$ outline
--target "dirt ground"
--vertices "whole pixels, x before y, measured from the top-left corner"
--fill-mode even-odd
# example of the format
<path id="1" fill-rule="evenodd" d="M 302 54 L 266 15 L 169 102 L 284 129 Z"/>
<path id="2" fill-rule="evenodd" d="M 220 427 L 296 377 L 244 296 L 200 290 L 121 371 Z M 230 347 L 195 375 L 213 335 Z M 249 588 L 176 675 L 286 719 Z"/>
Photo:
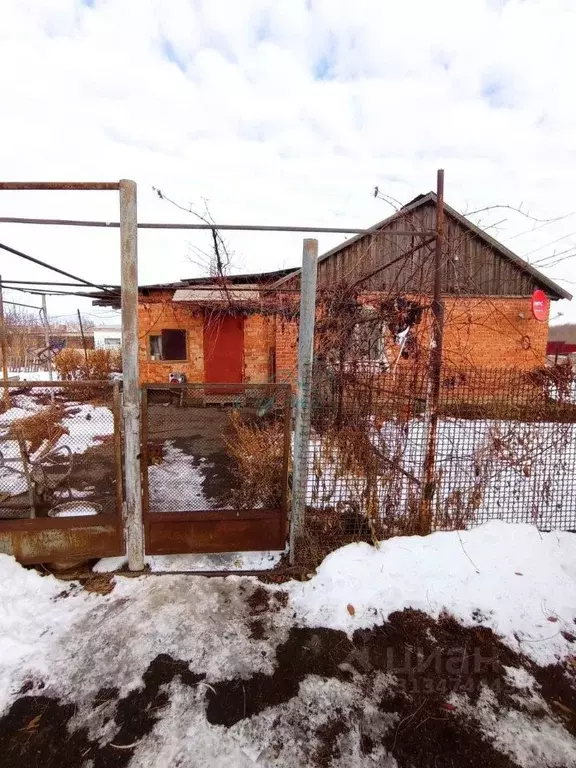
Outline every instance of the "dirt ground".
<path id="1" fill-rule="evenodd" d="M 91 704 L 111 727 L 109 741 L 91 738 L 87 727 L 74 721 L 75 704 L 44 696 L 42 680 L 29 680 L 0 723 L 0 752 L 3 768 L 77 768 L 87 763 L 97 768 L 128 766 L 136 746 L 154 727 L 171 700 L 166 685 L 177 678 L 186 688 L 201 685 L 205 691 L 205 716 L 208 723 L 229 728 L 264 711 L 295 699 L 304 680 L 311 676 L 348 682 L 360 695 L 356 700 L 371 706 L 356 705 L 345 711 L 336 708 L 330 720 L 320 726 L 313 714 L 303 709 L 291 726 L 306 755 L 306 765 L 321 768 L 330 766 L 353 740 L 363 755 L 368 756 L 381 746 L 404 768 L 516 768 L 518 763 L 495 748 L 465 711 L 447 701 L 451 693 L 462 693 L 473 706 L 485 688 L 492 692 L 502 710 L 526 714 L 533 718 L 555 718 L 576 737 L 576 682 L 573 670 L 559 666 L 539 667 L 511 650 L 484 626 L 465 628 L 447 614 L 436 621 L 420 611 L 406 610 L 392 614 L 384 624 L 369 630 L 356 631 L 351 639 L 341 631 L 292 627 L 287 640 L 276 649 L 276 666 L 272 675 L 257 673 L 246 679 L 233 679 L 209 685 L 183 661 L 161 653 L 152 661 L 144 675 L 142 687 L 121 698 L 116 688 L 101 689 Z M 251 629 L 260 640 L 273 630 L 275 615 L 285 603 L 282 592 L 271 596 L 259 587 L 249 598 Z M 544 704 L 536 704 L 530 694 L 510 685 L 506 668 L 526 669 L 536 679 Z M 417 648 L 423 656 L 419 664 L 406 665 L 406 653 Z M 281 756 L 284 744 L 274 737 L 274 724 L 270 735 L 272 753 Z M 388 685 L 382 686 L 382 674 L 388 674 Z M 394 716 L 394 727 L 385 727 Z M 423 663 L 432 656 L 435 663 Z"/>

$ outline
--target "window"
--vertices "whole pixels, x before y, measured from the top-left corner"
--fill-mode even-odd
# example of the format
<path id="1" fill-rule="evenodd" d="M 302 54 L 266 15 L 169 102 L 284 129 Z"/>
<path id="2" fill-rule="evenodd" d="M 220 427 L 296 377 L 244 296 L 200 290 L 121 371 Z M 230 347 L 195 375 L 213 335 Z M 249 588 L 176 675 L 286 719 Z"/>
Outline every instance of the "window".
<path id="1" fill-rule="evenodd" d="M 149 337 L 150 341 L 149 351 L 151 360 L 159 360 L 174 361 L 187 359 L 186 338 L 186 331 L 174 329 L 165 329 L 158 335 L 152 335 Z"/>
<path id="2" fill-rule="evenodd" d="M 114 349 L 119 349 L 121 346 L 121 339 L 117 337 L 111 337 L 107 338 L 105 337 L 103 341 L 105 349 L 113 350 Z"/>

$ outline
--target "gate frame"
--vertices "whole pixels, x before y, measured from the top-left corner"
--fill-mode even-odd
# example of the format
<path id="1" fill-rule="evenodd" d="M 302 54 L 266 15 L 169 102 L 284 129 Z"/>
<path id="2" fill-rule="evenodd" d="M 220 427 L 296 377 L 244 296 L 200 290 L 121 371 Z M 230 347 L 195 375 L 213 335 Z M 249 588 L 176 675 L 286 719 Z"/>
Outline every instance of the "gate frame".
<path id="1" fill-rule="evenodd" d="M 285 550 L 287 541 L 289 521 L 289 484 L 288 480 L 292 425 L 292 389 L 289 383 L 250 384 L 245 382 L 232 384 L 218 383 L 188 383 L 183 384 L 163 383 L 145 383 L 141 385 L 141 439 L 140 462 L 145 555 L 185 554 L 254 551 Z M 283 445 L 281 503 L 277 509 L 231 509 L 170 512 L 151 512 L 149 501 L 148 455 L 149 429 L 148 393 L 150 389 L 176 391 L 209 391 L 213 394 L 218 390 L 227 393 L 238 388 L 242 394 L 252 391 L 284 392 L 283 417 Z M 225 543 L 231 540 L 222 534 L 233 534 L 235 527 L 240 536 L 245 534 L 248 540 L 251 534 L 256 540 L 246 546 L 232 548 Z M 177 540 L 187 542 L 200 531 L 209 543 L 195 547 L 189 545 L 178 548 Z M 154 544 L 154 529 L 163 530 L 164 538 L 174 538 L 175 546 Z M 263 526 L 264 521 L 275 523 L 275 527 L 270 530 Z M 235 522 L 241 524 L 237 526 L 230 525 Z M 259 534 L 261 543 L 257 544 Z"/>

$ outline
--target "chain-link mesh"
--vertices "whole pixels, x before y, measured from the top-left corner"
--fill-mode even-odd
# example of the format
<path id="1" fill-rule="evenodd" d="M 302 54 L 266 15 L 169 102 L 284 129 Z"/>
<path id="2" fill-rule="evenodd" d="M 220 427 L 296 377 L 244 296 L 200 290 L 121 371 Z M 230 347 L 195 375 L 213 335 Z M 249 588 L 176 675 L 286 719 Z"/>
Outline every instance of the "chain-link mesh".
<path id="1" fill-rule="evenodd" d="M 286 421 L 289 416 L 289 388 L 285 386 L 265 385 L 188 385 L 174 387 L 145 385 L 146 403 L 143 414 L 145 503 L 151 513 L 168 512 L 193 512 L 232 509 L 277 509 L 285 505 L 287 461 L 290 439 Z"/>
<path id="2" fill-rule="evenodd" d="M 22 383 L 0 389 L 0 519 L 91 517 L 95 515 L 114 515 L 117 510 L 117 480 L 119 443 L 115 434 L 114 412 L 117 407 L 113 387 L 94 383 L 50 386 Z"/>
<path id="3" fill-rule="evenodd" d="M 568 366 L 528 372 L 509 370 L 443 371 L 434 456 L 434 486 L 429 530 L 447 530 L 474 526 L 493 519 L 537 524 L 541 529 L 576 529 L 576 389 L 573 372 Z M 335 373 L 319 365 L 314 370 L 311 437 L 309 449 L 306 521 L 298 560 L 311 562 L 349 541 L 378 539 L 421 531 L 424 469 L 428 445 L 430 417 L 427 374 L 418 370 L 401 369 L 393 373 L 367 373 L 364 369 Z"/>

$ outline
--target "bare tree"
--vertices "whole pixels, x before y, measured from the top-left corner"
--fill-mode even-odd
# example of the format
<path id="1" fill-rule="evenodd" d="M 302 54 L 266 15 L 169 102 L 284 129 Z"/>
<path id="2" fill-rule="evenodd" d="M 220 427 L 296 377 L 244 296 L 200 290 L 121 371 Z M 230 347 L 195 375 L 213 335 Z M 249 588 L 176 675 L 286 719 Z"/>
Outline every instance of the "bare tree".
<path id="1" fill-rule="evenodd" d="M 232 267 L 233 256 L 227 243 L 223 238 L 218 230 L 214 227 L 211 231 L 211 249 L 207 251 L 195 245 L 189 243 L 190 250 L 194 257 L 192 261 L 211 277 L 224 278 L 229 275 Z M 160 189 L 153 187 L 154 191 L 160 199 L 164 200 L 179 209 L 191 214 L 204 223 L 210 225 L 215 224 L 206 199 L 202 198 L 204 207 L 200 212 L 194 209 L 191 203 L 186 206 L 179 203 L 166 196 Z"/>

